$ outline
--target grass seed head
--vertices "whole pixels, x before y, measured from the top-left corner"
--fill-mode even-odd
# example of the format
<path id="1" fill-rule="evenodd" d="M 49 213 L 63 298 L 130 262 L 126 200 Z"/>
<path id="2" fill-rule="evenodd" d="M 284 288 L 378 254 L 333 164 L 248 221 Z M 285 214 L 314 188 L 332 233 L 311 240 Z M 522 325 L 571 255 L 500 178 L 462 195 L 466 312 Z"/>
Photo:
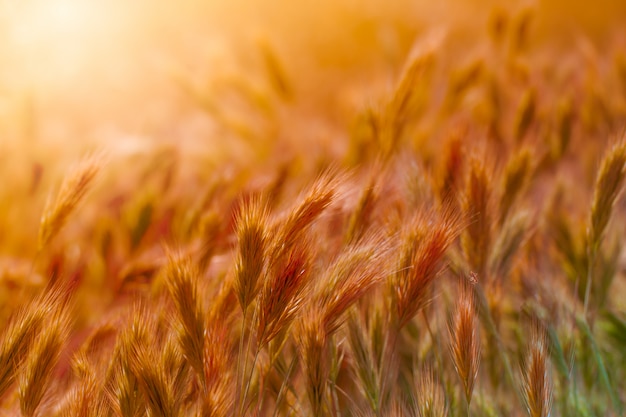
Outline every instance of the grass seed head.
<path id="1" fill-rule="evenodd" d="M 259 281 L 264 269 L 266 249 L 268 240 L 267 231 L 267 211 L 263 203 L 259 200 L 252 200 L 243 204 L 237 220 L 237 235 L 239 244 L 237 256 L 235 263 L 235 289 L 241 309 L 245 312 L 260 290 Z"/>
<path id="2" fill-rule="evenodd" d="M 170 254 L 169 262 L 165 269 L 165 274 L 170 294 L 174 302 L 175 308 L 176 331 L 180 347 L 185 357 L 196 373 L 202 384 L 204 384 L 203 359 L 204 344 L 205 340 L 204 336 L 206 324 L 202 304 L 198 292 L 198 272 L 190 258 L 176 258 Z"/>
<path id="3" fill-rule="evenodd" d="M 589 243 L 592 248 L 597 248 L 599 245 L 611 216 L 615 202 L 621 192 L 626 174 L 626 141 L 621 141 L 612 146 L 608 151 L 602 162 L 596 182 L 591 210 L 591 219 L 588 233 Z"/>
<path id="4" fill-rule="evenodd" d="M 64 179 L 59 192 L 54 202 L 48 200 L 42 215 L 39 232 L 38 246 L 39 250 L 45 247 L 52 238 L 64 227 L 68 220 L 91 187 L 96 176 L 100 168 L 98 158 L 92 157 L 81 162 L 75 170 Z"/>
<path id="5" fill-rule="evenodd" d="M 475 296 L 472 284 L 468 280 L 463 280 L 457 305 L 451 321 L 449 330 L 451 342 L 450 346 L 451 350 L 454 367 L 463 385 L 466 402 L 470 403 L 479 368 L 481 352 L 481 345 L 478 324 L 476 316 Z"/>
<path id="6" fill-rule="evenodd" d="M 549 350 L 548 341 L 545 332 L 537 320 L 535 320 L 532 325 L 527 354 L 522 366 L 524 399 L 525 399 L 527 412 L 532 417 L 549 417 L 552 406 L 552 383 L 549 356 Z"/>

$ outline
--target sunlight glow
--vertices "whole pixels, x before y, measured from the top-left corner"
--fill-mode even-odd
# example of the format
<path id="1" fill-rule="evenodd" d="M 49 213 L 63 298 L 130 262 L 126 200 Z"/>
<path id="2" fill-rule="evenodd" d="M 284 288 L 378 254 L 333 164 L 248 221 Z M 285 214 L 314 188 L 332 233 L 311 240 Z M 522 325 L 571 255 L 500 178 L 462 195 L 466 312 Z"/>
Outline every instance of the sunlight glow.
<path id="1" fill-rule="evenodd" d="M 109 49 L 119 29 L 113 2 L 82 0 L 33 0 L 22 2 L 10 8 L 5 7 L 4 14 L 8 43 L 5 47 L 9 54 L 9 60 L 20 75 L 20 82 L 38 85 L 61 81 L 74 77 L 86 66 L 93 65 L 95 60 L 102 59 L 103 49 Z"/>

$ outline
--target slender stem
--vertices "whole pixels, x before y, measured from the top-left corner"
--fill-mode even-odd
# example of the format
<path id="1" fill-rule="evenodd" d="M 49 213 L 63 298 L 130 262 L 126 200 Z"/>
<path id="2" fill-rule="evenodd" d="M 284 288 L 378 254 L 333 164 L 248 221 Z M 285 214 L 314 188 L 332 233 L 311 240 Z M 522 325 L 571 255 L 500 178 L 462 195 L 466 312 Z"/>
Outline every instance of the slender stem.
<path id="1" fill-rule="evenodd" d="M 243 384 L 244 376 L 246 371 L 245 366 L 246 361 L 247 357 L 247 351 L 246 354 L 246 358 L 244 358 L 244 369 L 242 374 L 240 365 L 243 352 L 243 343 L 245 336 L 247 309 L 246 307 L 243 311 L 243 316 L 241 329 L 241 333 L 239 343 L 236 371 L 237 384 L 236 385 L 236 396 L 237 400 L 241 402 L 241 388 Z"/>
<path id="2" fill-rule="evenodd" d="M 388 394 L 388 388 L 386 383 L 389 379 L 391 373 L 395 371 L 392 368 L 396 347 L 397 341 L 399 335 L 400 329 L 395 323 L 390 323 L 389 329 L 386 333 L 380 366 L 379 383 L 379 390 L 378 403 L 374 411 L 377 417 L 381 417 L 381 411 L 387 400 Z"/>
<path id="3" fill-rule="evenodd" d="M 245 412 L 247 407 L 246 406 L 247 394 L 248 394 L 254 372 L 255 367 L 257 362 L 260 351 L 259 347 L 258 349 L 257 347 L 255 354 L 250 371 L 249 378 L 248 376 L 247 381 L 243 395 L 243 399 L 241 404 L 240 415 L 242 417 Z"/>
<path id="4" fill-rule="evenodd" d="M 595 248 L 590 246 L 588 249 L 588 259 L 587 278 L 585 286 L 585 290 L 583 310 L 583 314 L 586 319 L 587 316 L 590 296 L 594 265 L 595 264 L 596 252 Z"/>
<path id="5" fill-rule="evenodd" d="M 478 283 L 476 287 L 477 288 L 476 295 L 477 293 L 481 310 L 484 316 L 487 329 L 495 340 L 497 344 L 497 349 L 499 353 L 505 369 L 505 374 L 512 387 L 514 387 L 519 401 L 521 405 L 524 405 L 524 397 L 520 391 L 513 373 L 510 361 L 504 345 L 496 327 L 491 311 L 481 286 L 480 288 Z"/>
<path id="6" fill-rule="evenodd" d="M 422 310 L 422 315 L 424 319 L 427 329 L 433 343 L 433 345 L 437 345 L 437 349 L 435 349 L 433 353 L 434 353 L 437 364 L 439 369 L 443 369 L 443 362 L 440 354 L 443 350 L 442 349 L 441 342 L 439 338 L 435 338 L 434 332 L 433 332 L 427 315 L 425 309 Z"/>
<path id="7" fill-rule="evenodd" d="M 274 411 L 272 417 L 276 417 L 279 409 L 279 406 L 281 402 L 286 388 L 287 388 L 289 379 L 293 370 L 294 366 L 296 362 L 296 355 L 292 359 L 289 367 L 285 376 L 282 384 L 276 399 Z"/>

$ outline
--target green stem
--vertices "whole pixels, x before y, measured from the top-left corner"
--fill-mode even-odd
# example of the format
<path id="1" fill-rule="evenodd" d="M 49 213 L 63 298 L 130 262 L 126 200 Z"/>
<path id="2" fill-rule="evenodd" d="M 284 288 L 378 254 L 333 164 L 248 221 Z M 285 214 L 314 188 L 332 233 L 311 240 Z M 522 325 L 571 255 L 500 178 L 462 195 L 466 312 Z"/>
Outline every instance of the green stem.
<path id="1" fill-rule="evenodd" d="M 488 330 L 496 341 L 498 351 L 505 368 L 505 374 L 512 387 L 514 387 L 519 402 L 522 406 L 525 404 L 524 399 L 520 391 L 515 379 L 507 352 L 497 329 L 490 309 L 483 291 L 477 284 L 477 289 L 476 293 L 478 297 L 485 321 Z"/>
<path id="2" fill-rule="evenodd" d="M 611 384 L 608 373 L 604 364 L 601 353 L 586 319 L 586 317 L 578 317 L 577 320 L 579 326 L 589 341 L 591 346 L 594 357 L 600 374 L 601 380 L 611 399 L 614 409 L 617 411 L 618 415 L 622 415 L 623 411 L 621 403 Z"/>

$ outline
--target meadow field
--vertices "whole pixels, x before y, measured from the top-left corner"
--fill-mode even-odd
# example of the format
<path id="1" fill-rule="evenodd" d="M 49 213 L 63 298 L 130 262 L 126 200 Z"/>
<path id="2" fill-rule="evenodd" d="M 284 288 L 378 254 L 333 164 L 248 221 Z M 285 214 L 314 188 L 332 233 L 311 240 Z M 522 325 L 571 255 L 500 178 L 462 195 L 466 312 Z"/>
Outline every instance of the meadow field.
<path id="1" fill-rule="evenodd" d="M 373 416 L 623 416 L 626 405 L 626 203 L 622 197 L 626 174 L 626 3 L 617 0 L 509 2 L 478 0 L 409 1 L 163 0 L 23 0 L 0 4 L 0 416 L 184 417 L 189 416 Z"/>

